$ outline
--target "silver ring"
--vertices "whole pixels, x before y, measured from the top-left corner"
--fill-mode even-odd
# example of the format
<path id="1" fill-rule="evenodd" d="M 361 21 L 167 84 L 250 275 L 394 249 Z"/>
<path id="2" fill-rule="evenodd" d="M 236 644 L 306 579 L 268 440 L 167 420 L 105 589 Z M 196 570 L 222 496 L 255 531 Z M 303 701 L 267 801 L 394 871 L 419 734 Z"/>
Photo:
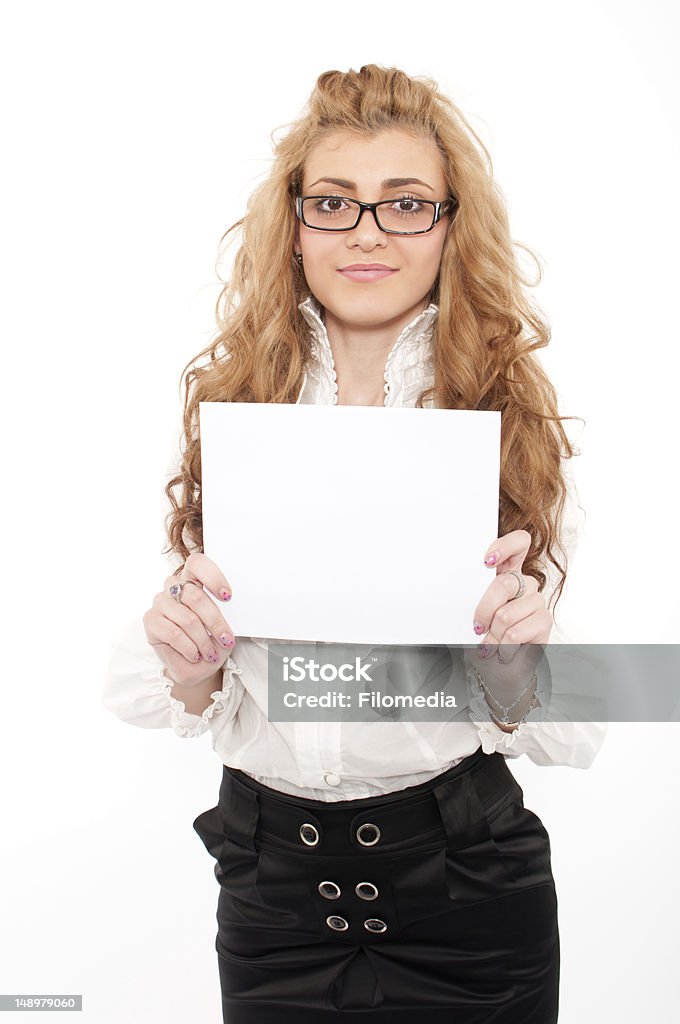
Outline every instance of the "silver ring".
<path id="1" fill-rule="evenodd" d="M 517 578 L 519 585 L 518 592 L 509 600 L 514 600 L 519 598 L 523 596 L 526 590 L 526 586 L 523 578 L 521 574 L 514 570 L 507 570 L 502 574 L 513 574 Z"/>
<path id="2" fill-rule="evenodd" d="M 182 593 L 185 585 L 189 583 L 199 587 L 199 584 L 192 580 L 183 580 L 178 583 L 174 584 L 169 587 L 169 592 L 172 597 L 180 603 L 182 603 Z"/>

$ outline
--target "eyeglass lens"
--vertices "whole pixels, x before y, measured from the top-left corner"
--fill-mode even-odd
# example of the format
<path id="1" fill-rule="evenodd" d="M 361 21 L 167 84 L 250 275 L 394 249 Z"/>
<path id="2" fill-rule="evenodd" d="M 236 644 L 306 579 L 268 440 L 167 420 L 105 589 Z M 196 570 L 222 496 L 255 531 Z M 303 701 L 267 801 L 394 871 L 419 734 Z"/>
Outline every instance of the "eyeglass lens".
<path id="1" fill-rule="evenodd" d="M 435 208 L 431 202 L 408 198 L 401 198 L 379 206 L 376 211 L 379 225 L 384 229 L 402 232 L 415 232 L 429 229 L 433 225 Z M 313 197 L 303 200 L 303 216 L 306 223 L 312 227 L 341 230 L 351 229 L 356 225 L 360 208 L 354 201 L 338 197 Z"/>

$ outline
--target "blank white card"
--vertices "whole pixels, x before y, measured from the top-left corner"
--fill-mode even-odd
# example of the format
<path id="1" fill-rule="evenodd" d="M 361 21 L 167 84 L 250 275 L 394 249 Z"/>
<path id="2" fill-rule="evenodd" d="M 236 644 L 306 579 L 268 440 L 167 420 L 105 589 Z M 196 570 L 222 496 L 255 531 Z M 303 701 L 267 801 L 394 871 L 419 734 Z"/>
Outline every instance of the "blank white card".
<path id="1" fill-rule="evenodd" d="M 498 534 L 501 412 L 361 406 L 200 402 L 204 552 L 220 567 L 233 589 L 233 600 L 219 605 L 237 636 L 354 644 L 457 644 L 478 642 L 472 627 L 474 609 L 496 573 L 483 565 L 484 554 Z"/>

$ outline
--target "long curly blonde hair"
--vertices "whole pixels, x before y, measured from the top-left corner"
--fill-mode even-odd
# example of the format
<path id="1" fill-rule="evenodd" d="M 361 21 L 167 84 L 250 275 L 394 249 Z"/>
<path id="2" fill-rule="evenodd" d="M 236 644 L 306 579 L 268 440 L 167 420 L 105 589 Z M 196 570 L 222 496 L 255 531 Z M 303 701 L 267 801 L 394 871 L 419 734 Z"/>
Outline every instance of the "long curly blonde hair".
<path id="1" fill-rule="evenodd" d="M 221 241 L 240 228 L 241 243 L 235 255 L 231 279 L 224 283 L 216 304 L 217 333 L 213 341 L 183 368 L 184 400 L 181 465 L 164 489 L 172 507 L 165 521 L 170 550 L 185 561 L 191 550 L 202 550 L 201 469 L 198 409 L 200 401 L 295 403 L 302 384 L 305 364 L 311 353 L 309 327 L 297 306 L 311 293 L 294 255 L 295 197 L 301 190 L 305 162 L 314 145 L 326 134 L 340 129 L 362 136 L 395 127 L 434 140 L 442 156 L 449 194 L 458 198 L 458 208 L 444 244 L 439 272 L 429 299 L 440 307 L 433 334 L 435 384 L 420 395 L 416 406 L 431 398 L 441 408 L 502 411 L 499 535 L 515 529 L 527 529 L 533 541 L 522 570 L 544 587 L 548 562 L 558 571 L 557 600 L 566 580 L 566 552 L 560 543 L 559 526 L 567 495 L 561 460 L 578 454 L 565 433 L 558 411 L 556 392 L 534 353 L 550 341 L 550 328 L 524 290 L 541 282 L 541 265 L 532 251 L 511 239 L 505 201 L 493 178 L 491 156 L 460 110 L 428 77 L 413 77 L 396 68 L 371 64 L 346 72 L 334 70 L 321 73 L 303 111 L 274 146 L 274 161 L 267 178 L 250 194 L 245 215 L 226 231 Z M 539 273 L 535 282 L 522 275 L 515 250 L 519 246 L 534 259 Z"/>

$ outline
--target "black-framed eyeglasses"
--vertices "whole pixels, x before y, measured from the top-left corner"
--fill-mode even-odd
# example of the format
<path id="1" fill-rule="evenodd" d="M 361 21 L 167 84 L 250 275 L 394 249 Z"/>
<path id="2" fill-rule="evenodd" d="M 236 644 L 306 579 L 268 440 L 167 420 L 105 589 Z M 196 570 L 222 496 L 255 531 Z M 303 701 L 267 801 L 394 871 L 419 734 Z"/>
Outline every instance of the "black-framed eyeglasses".
<path id="1" fill-rule="evenodd" d="M 399 234 L 420 234 L 432 230 L 444 213 L 458 207 L 458 201 L 454 196 L 442 201 L 421 200 L 410 197 L 404 197 L 372 203 L 367 203 L 337 195 L 318 196 L 295 196 L 296 214 L 306 226 L 317 230 L 332 231 L 345 231 L 354 229 L 359 223 L 364 211 L 369 210 L 373 213 L 378 228 L 386 233 Z"/>

